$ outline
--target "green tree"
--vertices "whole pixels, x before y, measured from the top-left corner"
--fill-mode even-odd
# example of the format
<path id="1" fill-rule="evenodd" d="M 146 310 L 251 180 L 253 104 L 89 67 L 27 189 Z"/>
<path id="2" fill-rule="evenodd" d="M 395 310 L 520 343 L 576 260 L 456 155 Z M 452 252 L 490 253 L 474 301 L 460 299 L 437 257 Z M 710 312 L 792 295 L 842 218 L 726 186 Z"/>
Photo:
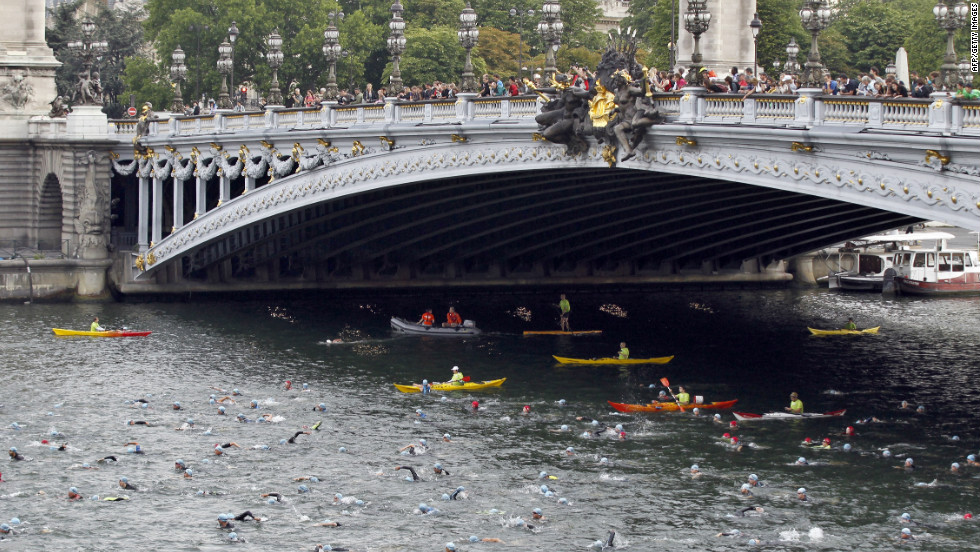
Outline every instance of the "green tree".
<path id="1" fill-rule="evenodd" d="M 414 27 L 425 28 L 433 28 L 439 26 L 454 27 L 458 26 L 460 14 L 467 4 L 462 0 L 412 0 L 404 4 L 405 11 L 402 17 Z"/>
<path id="2" fill-rule="evenodd" d="M 169 110 L 174 96 L 174 88 L 169 79 L 169 72 L 146 57 L 137 56 L 125 59 L 126 67 L 122 79 L 126 92 L 133 95 L 137 106 L 149 101 L 157 111 Z M 185 103 L 190 103 L 189 98 L 181 90 Z"/>
<path id="3" fill-rule="evenodd" d="M 835 68 L 851 74 L 861 71 L 867 71 L 872 65 L 883 69 L 889 63 L 894 62 L 897 49 L 905 42 L 911 28 L 908 14 L 904 14 L 889 3 L 875 2 L 862 2 L 852 5 L 831 27 L 840 33 L 846 46 L 848 57 L 845 61 L 845 66 Z"/>
<path id="4" fill-rule="evenodd" d="M 780 62 L 781 68 L 787 59 L 786 48 L 792 37 L 800 48 L 799 65 L 803 67 L 808 52 L 811 38 L 809 33 L 804 30 L 799 16 L 800 2 L 796 0 L 758 0 L 757 7 L 759 18 L 763 25 L 758 36 L 758 49 L 757 56 L 759 67 L 768 71 L 776 61 Z M 823 51 L 825 39 L 820 46 Z"/>
<path id="5" fill-rule="evenodd" d="M 401 57 L 400 68 L 401 76 L 406 86 L 420 85 L 438 80 L 443 82 L 461 84 L 461 76 L 465 59 L 465 50 L 459 45 L 455 27 L 442 26 L 431 29 L 415 28 L 406 29 L 407 44 L 405 53 Z M 481 58 L 475 56 L 472 60 L 474 67 L 474 71 L 478 79 L 486 70 L 486 62 Z M 380 81 L 386 86 L 390 79 L 391 67 L 390 62 L 385 68 Z"/>

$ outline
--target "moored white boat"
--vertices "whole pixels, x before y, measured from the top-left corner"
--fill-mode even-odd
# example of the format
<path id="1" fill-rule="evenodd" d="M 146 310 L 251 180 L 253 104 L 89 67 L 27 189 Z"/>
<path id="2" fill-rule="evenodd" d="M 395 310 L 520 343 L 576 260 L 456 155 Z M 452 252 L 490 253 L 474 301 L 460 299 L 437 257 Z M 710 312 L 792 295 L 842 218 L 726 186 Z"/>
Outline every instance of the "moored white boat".
<path id="1" fill-rule="evenodd" d="M 903 234 L 884 234 L 874 235 L 851 241 L 838 250 L 837 271 L 830 271 L 828 281 L 830 289 L 839 289 L 847 291 L 860 291 L 881 292 L 885 286 L 887 270 L 893 267 L 896 252 L 910 249 L 918 242 L 953 238 L 953 235 L 943 232 L 922 232 Z"/>
<path id="2" fill-rule="evenodd" d="M 959 295 L 980 295 L 980 262 L 978 262 L 978 251 L 947 248 L 945 239 L 936 240 L 933 248 L 895 253 L 895 285 L 901 294 L 936 296 Z"/>

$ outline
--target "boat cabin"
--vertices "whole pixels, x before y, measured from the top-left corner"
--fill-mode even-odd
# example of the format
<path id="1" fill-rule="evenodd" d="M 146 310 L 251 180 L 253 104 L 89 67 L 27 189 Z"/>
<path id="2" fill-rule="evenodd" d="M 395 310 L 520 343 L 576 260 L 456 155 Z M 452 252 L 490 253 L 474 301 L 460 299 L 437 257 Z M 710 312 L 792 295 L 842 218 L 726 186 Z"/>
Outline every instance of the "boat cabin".
<path id="1" fill-rule="evenodd" d="M 897 276 L 925 282 L 935 282 L 960 276 L 965 272 L 975 272 L 979 266 L 976 251 L 950 250 L 945 250 L 945 240 L 942 240 L 934 250 L 908 251 L 899 252 L 894 255 L 893 262 Z"/>

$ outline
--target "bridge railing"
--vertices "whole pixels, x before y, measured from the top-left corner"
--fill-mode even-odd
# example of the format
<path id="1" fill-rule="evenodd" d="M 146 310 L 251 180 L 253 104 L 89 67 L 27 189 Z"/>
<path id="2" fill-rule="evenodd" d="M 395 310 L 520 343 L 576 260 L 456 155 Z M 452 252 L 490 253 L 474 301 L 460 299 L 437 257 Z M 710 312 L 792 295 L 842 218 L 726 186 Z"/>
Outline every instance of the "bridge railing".
<path id="1" fill-rule="evenodd" d="M 709 94 L 702 88 L 685 88 L 679 92 L 653 94 L 653 104 L 666 115 L 668 122 L 694 124 L 701 123 L 801 127 L 840 126 L 872 129 L 901 130 L 970 135 L 980 135 L 980 102 L 962 102 L 937 93 L 931 99 L 875 98 L 852 96 L 824 96 L 817 90 L 802 90 L 799 96 L 763 94 L 744 96 L 737 94 Z M 195 116 L 174 116 L 153 122 L 149 135 L 192 136 L 253 131 L 345 128 L 372 125 L 416 124 L 435 122 L 463 122 L 477 120 L 531 120 L 539 113 L 544 101 L 537 96 L 528 96 L 479 98 L 472 94 L 461 94 L 458 99 L 405 102 L 389 99 L 385 104 L 341 105 L 325 102 L 318 108 L 272 108 L 257 112 L 225 112 Z M 110 120 L 110 134 L 127 138 L 136 135 L 136 120 Z"/>

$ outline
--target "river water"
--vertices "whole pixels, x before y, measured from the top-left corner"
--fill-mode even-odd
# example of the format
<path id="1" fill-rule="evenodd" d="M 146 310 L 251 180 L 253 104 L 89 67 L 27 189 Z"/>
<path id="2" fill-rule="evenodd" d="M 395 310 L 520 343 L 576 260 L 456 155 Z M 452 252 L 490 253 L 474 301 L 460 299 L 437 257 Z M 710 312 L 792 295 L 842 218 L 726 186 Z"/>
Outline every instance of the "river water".
<path id="1" fill-rule="evenodd" d="M 769 550 L 974 550 L 980 537 L 978 521 L 963 520 L 965 512 L 980 514 L 980 467 L 953 476 L 948 467 L 980 451 L 979 298 L 932 300 L 832 293 L 824 289 L 669 292 L 566 290 L 573 306 L 572 328 L 604 330 L 596 337 L 521 337 L 522 329 L 556 329 L 558 293 L 469 292 L 461 295 L 313 296 L 268 300 L 125 304 L 0 305 L 0 436 L 4 449 L 15 446 L 27 460 L 0 462 L 0 522 L 16 517 L 21 521 L 0 545 L 5 550 L 310 550 L 318 542 L 357 551 L 440 551 L 451 541 L 462 550 L 585 550 L 614 529 L 616 549 L 742 550 L 755 538 Z M 748 422 L 731 431 L 747 445 L 737 452 L 720 439 L 733 415 L 722 411 L 724 425 L 687 413 L 619 415 L 605 401 L 644 402 L 656 396 L 649 386 L 664 377 L 709 401 L 738 398 L 741 412 L 781 411 L 796 390 L 810 412 L 847 408 L 845 418 Z M 390 315 L 414 318 L 431 305 L 440 318 L 450 304 L 487 331 L 482 337 L 465 339 L 393 337 L 387 327 Z M 500 391 L 423 396 L 398 393 L 390 383 L 448 379 L 454 364 L 474 380 L 508 378 Z M 676 355 L 668 365 L 626 368 L 558 366 L 550 356 L 591 357 L 613 355 L 624 340 L 635 357 Z M 123 339 L 55 338 L 51 327 L 86 328 L 95 314 L 109 327 L 153 330 L 150 337 Z M 806 327 L 837 328 L 851 315 L 861 327 L 882 326 L 878 336 L 811 337 Z M 229 544 L 215 517 L 248 510 L 268 521 L 235 523 L 242 542 Z M 221 417 L 208 399 L 213 387 L 243 392 Z M 594 419 L 605 425 L 623 424 L 628 439 L 583 436 Z M 752 472 L 768 485 L 743 498 L 738 488 Z M 831 450 L 803 449 L 803 438 L 832 438 Z M 289 445 L 279 441 L 320 420 L 323 426 Z M 422 455 L 401 455 L 399 449 L 424 438 L 429 446 Z M 250 419 L 267 412 L 276 422 L 236 424 L 240 411 Z M 363 505 L 333 505 L 335 492 L 363 500 Z M 185 461 L 195 474 L 188 480 L 173 470 L 177 457 Z M 534 508 L 541 508 L 547 520 L 522 528 Z M 241 445 L 218 458 L 212 448 L 229 441 Z M 324 344 L 339 335 L 364 339 L 361 343 Z M 415 467 L 422 481 L 406 481 L 403 465 Z M 441 512 L 422 516 L 414 510 L 421 501 Z M 900 544 L 901 527 L 910 527 L 917 540 Z M 92 495 L 130 497 L 124 502 L 91 501 Z M 923 414 L 899 408 L 901 400 L 926 407 Z M 503 543 L 468 543 L 468 536 L 500 538 Z M 71 485 L 87 498 L 74 503 L 65 498 Z M 260 494 L 281 492 L 285 502 L 269 504 Z M 441 500 L 459 486 L 465 486 L 462 500 Z M 116 483 L 124 475 L 139 491 L 121 490 Z M 737 512 L 755 504 L 765 511 L 742 517 Z M 899 469 L 906 456 L 914 457 L 915 471 Z M 196 421 L 193 429 L 174 431 L 188 417 Z M 806 487 L 810 502 L 798 501 L 796 488 Z M 692 479 L 688 467 L 696 462 L 704 475 Z M 873 416 L 883 421 L 856 426 L 854 421 Z M 842 437 L 846 425 L 855 425 L 858 436 Z M 118 463 L 97 464 L 106 454 L 118 456 Z M 150 421 L 150 427 L 126 425 L 129 419 Z M 139 442 L 143 455 L 129 453 L 130 442 Z M 917 524 L 901 523 L 901 512 L 909 512 Z M 69 444 L 62 452 L 40 440 Z M 341 527 L 315 526 L 328 517 Z M 437 461 L 452 475 L 435 475 Z M 737 528 L 743 536 L 716 537 Z M 792 465 L 802 455 L 811 465 Z M 558 479 L 537 479 L 542 470 Z M 311 410 L 323 401 L 326 413 Z"/>

